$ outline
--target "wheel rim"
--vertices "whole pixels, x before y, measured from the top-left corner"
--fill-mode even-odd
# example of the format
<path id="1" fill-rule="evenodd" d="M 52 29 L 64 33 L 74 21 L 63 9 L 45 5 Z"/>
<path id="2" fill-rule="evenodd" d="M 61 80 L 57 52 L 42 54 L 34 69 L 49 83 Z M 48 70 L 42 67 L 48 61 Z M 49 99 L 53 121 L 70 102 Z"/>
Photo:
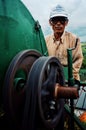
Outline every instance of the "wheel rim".
<path id="1" fill-rule="evenodd" d="M 15 121 L 16 123 L 20 121 L 21 121 L 21 119 L 23 111 L 24 104 L 25 98 L 25 91 L 27 86 L 26 85 L 28 75 L 32 65 L 36 60 L 36 59 L 40 57 L 42 55 L 38 52 L 33 50 L 24 50 L 26 51 L 22 51 L 15 56 L 10 64 L 5 76 L 3 91 L 4 108 L 7 113 L 8 113 L 9 117 Z M 22 84 L 20 87 L 19 84 Z M 15 85 L 14 83 L 15 81 Z"/>
<path id="2" fill-rule="evenodd" d="M 48 93 L 47 93 L 45 88 L 43 86 L 46 81 L 49 78 L 47 77 L 51 78 L 51 80 L 55 80 L 53 81 L 60 83 L 58 84 L 63 85 L 64 83 L 64 77 L 62 67 L 59 61 L 54 57 L 40 57 L 40 58 L 36 60 L 36 61 L 33 65 L 30 71 L 28 79 L 28 86 L 31 85 L 34 89 L 33 93 L 34 92 L 32 96 L 34 96 L 35 101 L 33 102 L 37 102 L 36 98 L 37 99 L 38 98 L 38 102 L 40 114 L 40 116 L 42 120 L 42 121 L 47 128 L 52 128 L 56 127 L 56 124 L 57 126 L 62 115 L 64 103 L 62 99 L 55 100 L 55 99 L 50 97 Z M 50 73 L 51 67 L 54 72 L 57 70 L 57 72 L 53 75 L 53 79 L 52 78 L 52 77 L 49 77 L 49 71 Z M 34 111 L 33 109 L 36 109 L 37 106 L 35 105 L 36 106 L 31 105 L 33 106 L 31 110 Z M 33 126 L 35 122 L 34 123 L 32 119 L 32 125 L 33 123 L 32 127 Z M 54 110 L 50 108 L 49 107 L 55 108 L 54 109 Z M 33 118 L 35 118 L 35 115 L 33 115 Z M 57 75 L 58 73 L 58 77 Z M 38 93 L 38 97 L 37 96 Z"/>

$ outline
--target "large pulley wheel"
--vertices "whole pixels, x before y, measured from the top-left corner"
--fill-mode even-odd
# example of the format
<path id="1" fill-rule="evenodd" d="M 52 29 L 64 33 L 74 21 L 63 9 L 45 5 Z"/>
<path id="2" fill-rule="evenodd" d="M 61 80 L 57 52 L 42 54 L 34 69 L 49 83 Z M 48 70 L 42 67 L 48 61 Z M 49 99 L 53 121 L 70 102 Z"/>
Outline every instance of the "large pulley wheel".
<path id="1" fill-rule="evenodd" d="M 31 86 L 30 89 L 32 87 L 32 102 L 29 103 L 32 104 L 31 112 L 30 110 L 32 122 L 29 123 L 32 124 L 32 128 L 33 127 L 36 121 L 36 119 L 33 119 L 38 115 L 33 113 L 36 111 L 37 105 L 37 100 L 38 102 L 39 111 L 37 108 L 40 119 L 41 117 L 42 123 L 46 126 L 44 127 L 51 128 L 55 128 L 58 124 L 61 118 L 63 111 L 64 103 L 63 99 L 57 99 L 59 100 L 54 99 L 54 98 L 47 90 L 47 85 L 49 85 L 59 83 L 62 87 L 64 84 L 64 78 L 62 66 L 60 63 L 57 58 L 53 57 L 45 57 L 43 56 L 36 60 L 36 61 L 31 68 L 29 75 L 27 84 L 29 85 L 27 86 Z M 28 97 L 28 92 L 30 91 L 27 91 L 27 95 Z M 29 129 L 34 130 L 30 127 L 27 128 L 31 128 Z M 29 117 L 29 120 L 27 121 L 31 121 Z"/>
<path id="2" fill-rule="evenodd" d="M 28 75 L 32 65 L 35 61 L 35 60 L 41 56 L 42 55 L 38 52 L 34 50 L 24 50 L 26 51 L 22 51 L 15 56 L 10 64 L 6 73 L 5 80 L 4 79 L 3 93 L 4 107 L 6 112 L 11 118 L 12 119 L 17 122 L 20 123 L 17 121 L 20 121 L 22 116 L 23 110 L 25 99 L 25 91 L 27 86 L 26 85 Z"/>

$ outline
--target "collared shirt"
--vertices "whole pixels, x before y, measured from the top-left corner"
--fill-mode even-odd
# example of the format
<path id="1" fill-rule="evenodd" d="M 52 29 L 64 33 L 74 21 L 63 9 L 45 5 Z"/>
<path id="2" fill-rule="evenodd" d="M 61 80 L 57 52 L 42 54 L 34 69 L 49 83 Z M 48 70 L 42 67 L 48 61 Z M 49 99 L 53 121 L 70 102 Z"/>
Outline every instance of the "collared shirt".
<path id="1" fill-rule="evenodd" d="M 55 40 L 54 35 L 52 34 L 48 36 L 47 36 L 45 40 L 46 40 L 47 50 L 48 48 L 48 53 L 50 56 L 54 56 L 57 57 L 63 66 L 67 66 L 68 64 L 67 53 L 67 49 L 70 48 L 74 48 L 76 43 L 76 37 L 77 39 L 76 35 L 73 34 L 69 32 L 64 32 L 60 40 L 59 41 Z M 75 79 L 80 80 L 79 73 L 79 71 L 81 67 L 83 59 L 83 57 L 81 45 L 79 37 L 78 40 L 77 44 L 76 49 L 75 48 L 72 52 L 73 62 L 73 75 Z"/>

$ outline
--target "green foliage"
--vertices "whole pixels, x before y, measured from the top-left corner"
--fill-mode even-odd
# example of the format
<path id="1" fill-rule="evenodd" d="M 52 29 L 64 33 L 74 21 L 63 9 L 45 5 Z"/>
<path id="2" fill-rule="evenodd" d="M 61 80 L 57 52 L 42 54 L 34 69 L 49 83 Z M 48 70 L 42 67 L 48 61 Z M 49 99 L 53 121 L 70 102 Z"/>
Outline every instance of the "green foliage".
<path id="1" fill-rule="evenodd" d="M 85 69 L 86 67 L 86 43 L 82 43 L 82 50 L 84 58 L 83 61 L 81 69 Z"/>
<path id="2" fill-rule="evenodd" d="M 86 81 L 86 43 L 85 42 L 81 44 L 82 46 L 83 57 L 84 57 L 82 65 L 80 71 L 80 77 L 81 81 Z"/>
<path id="3" fill-rule="evenodd" d="M 83 60 L 82 67 L 80 68 L 86 68 L 86 58 L 85 56 Z"/>

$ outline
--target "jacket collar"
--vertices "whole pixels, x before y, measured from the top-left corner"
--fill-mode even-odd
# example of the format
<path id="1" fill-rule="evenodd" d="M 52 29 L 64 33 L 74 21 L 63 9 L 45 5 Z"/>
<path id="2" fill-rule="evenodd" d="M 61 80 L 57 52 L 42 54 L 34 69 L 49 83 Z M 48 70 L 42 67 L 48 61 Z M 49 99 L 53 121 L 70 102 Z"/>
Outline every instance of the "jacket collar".
<path id="1" fill-rule="evenodd" d="M 60 41 L 60 43 L 63 43 L 64 35 L 65 37 L 66 32 L 64 31 L 60 39 L 61 40 L 57 40 Z M 53 41 L 56 42 L 57 41 L 55 38 L 53 34 L 53 36 Z"/>

